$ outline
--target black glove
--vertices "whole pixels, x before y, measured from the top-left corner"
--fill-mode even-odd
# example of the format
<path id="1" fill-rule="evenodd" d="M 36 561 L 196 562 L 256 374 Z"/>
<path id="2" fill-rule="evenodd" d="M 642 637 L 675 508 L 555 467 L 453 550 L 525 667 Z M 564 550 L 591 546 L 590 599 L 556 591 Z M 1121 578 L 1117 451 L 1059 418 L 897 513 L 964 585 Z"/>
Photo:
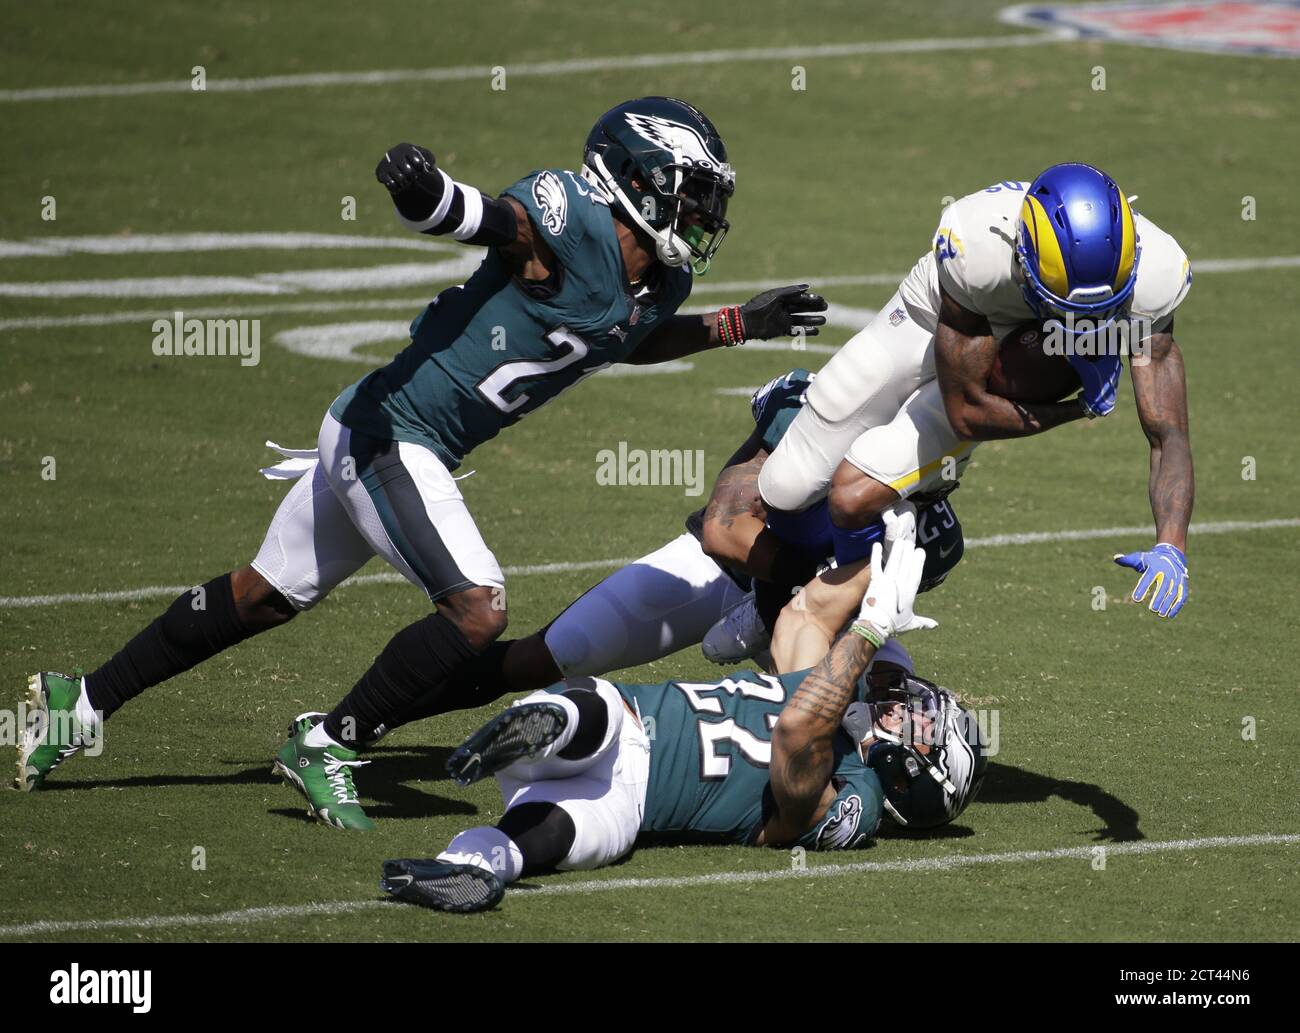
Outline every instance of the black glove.
<path id="1" fill-rule="evenodd" d="M 378 164 L 375 171 L 377 180 L 386 187 L 395 199 L 406 196 L 418 189 L 436 202 L 441 199 L 444 187 L 442 176 L 438 173 L 434 156 L 427 148 L 407 143 L 401 143 L 389 149 Z"/>
<path id="2" fill-rule="evenodd" d="M 745 340 L 758 339 L 762 340 L 793 335 L 801 332 L 806 336 L 816 336 L 819 332 L 817 328 L 826 323 L 826 316 L 814 314 L 827 311 L 827 303 L 821 296 L 808 292 L 806 283 L 767 290 L 759 294 L 738 308 L 740 323 L 739 340 L 724 343 L 741 343 Z"/>

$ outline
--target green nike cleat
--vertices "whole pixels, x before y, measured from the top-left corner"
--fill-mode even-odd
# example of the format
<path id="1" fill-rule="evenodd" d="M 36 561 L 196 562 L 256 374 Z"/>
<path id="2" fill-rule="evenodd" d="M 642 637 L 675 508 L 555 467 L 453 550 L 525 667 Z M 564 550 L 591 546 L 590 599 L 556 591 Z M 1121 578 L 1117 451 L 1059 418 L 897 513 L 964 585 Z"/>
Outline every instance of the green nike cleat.
<path id="1" fill-rule="evenodd" d="M 334 828 L 363 831 L 372 830 L 375 826 L 359 804 L 351 769 L 369 762 L 358 761 L 356 752 L 342 746 L 313 747 L 306 745 L 305 738 L 321 714 L 304 714 L 295 719 L 289 729 L 290 738 L 278 753 L 273 768 L 287 783 L 298 790 L 308 801 L 307 814 Z"/>
<path id="2" fill-rule="evenodd" d="M 81 693 L 81 672 L 78 668 L 71 677 L 55 672 L 40 672 L 29 677 L 24 703 L 26 714 L 16 742 L 16 774 L 14 785 L 19 791 L 30 791 L 41 786 L 51 771 L 93 741 L 94 732 L 83 728 L 75 713 Z"/>

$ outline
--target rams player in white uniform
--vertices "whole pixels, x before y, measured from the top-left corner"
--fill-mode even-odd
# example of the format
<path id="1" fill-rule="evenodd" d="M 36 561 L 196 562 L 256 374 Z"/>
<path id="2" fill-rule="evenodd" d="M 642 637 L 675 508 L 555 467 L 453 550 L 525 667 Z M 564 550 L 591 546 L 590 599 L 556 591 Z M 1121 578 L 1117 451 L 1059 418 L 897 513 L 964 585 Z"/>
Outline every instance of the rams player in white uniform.
<path id="1" fill-rule="evenodd" d="M 1157 531 L 1154 547 L 1114 558 L 1141 575 L 1132 597 L 1162 617 L 1175 617 L 1186 600 L 1189 582 L 1184 552 L 1194 493 L 1183 360 L 1173 336 L 1174 314 L 1192 282 L 1189 260 L 1174 238 L 1136 212 L 1109 175 L 1087 164 L 1051 166 L 1031 183 L 1007 181 L 959 199 L 945 210 L 931 248 L 873 320 L 832 358 L 807 393 L 807 403 L 760 473 L 759 488 L 768 508 L 796 512 L 826 496 L 837 535 L 850 537 L 898 499 L 949 489 L 980 441 L 1033 435 L 1073 420 L 1106 416 L 1114 409 L 1126 341 L 1140 422 L 1151 446 L 1150 499 Z M 1038 321 L 1062 346 L 1084 389 L 1072 400 L 1037 404 L 1010 401 L 988 390 L 1001 338 L 1028 320 Z"/>

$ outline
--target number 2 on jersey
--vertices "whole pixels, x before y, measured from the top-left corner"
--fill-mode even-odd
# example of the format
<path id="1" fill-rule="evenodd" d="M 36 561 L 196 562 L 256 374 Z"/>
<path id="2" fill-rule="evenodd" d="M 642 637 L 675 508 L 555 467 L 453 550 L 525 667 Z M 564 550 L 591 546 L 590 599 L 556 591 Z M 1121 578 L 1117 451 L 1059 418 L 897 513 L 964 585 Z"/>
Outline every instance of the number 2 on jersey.
<path id="1" fill-rule="evenodd" d="M 718 722 L 704 720 L 702 716 L 697 722 L 701 748 L 701 777 L 707 779 L 725 779 L 730 772 L 733 756 L 718 751 L 719 743 L 730 742 L 749 761 L 759 767 L 769 767 L 771 759 L 771 742 L 740 726 L 731 718 Z M 775 703 L 785 702 L 786 690 L 779 680 L 761 675 L 765 680 L 761 683 L 724 679 L 717 683 L 674 683 L 685 695 L 692 710 L 699 714 L 723 714 L 723 706 L 719 699 L 701 694 L 710 691 L 720 691 Z M 774 726 L 777 714 L 769 714 L 767 718 L 768 732 Z"/>
<path id="2" fill-rule="evenodd" d="M 542 361 L 521 359 L 502 363 L 477 384 L 477 389 L 489 402 L 503 413 L 512 414 L 530 402 L 532 396 L 521 390 L 511 398 L 511 393 L 521 381 L 549 376 L 580 362 L 589 354 L 590 346 L 584 339 L 563 325 L 545 335 L 548 343 L 561 351 L 556 358 Z M 596 372 L 607 367 L 610 363 L 603 363 L 585 371 L 564 388 L 570 387 Z"/>

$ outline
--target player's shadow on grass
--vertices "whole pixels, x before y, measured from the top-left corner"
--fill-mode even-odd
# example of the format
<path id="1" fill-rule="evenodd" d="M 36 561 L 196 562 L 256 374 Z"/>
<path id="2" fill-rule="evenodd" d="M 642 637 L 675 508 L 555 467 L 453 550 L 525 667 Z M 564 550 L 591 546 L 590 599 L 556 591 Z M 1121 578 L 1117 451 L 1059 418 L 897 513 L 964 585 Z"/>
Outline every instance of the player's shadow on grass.
<path id="1" fill-rule="evenodd" d="M 909 830 L 885 819 L 881 823 L 875 838 L 879 839 L 922 840 L 952 840 L 968 838 L 976 834 L 975 830 L 960 824 L 948 824 L 929 829 L 917 830 Z"/>
<path id="2" fill-rule="evenodd" d="M 445 765 L 453 750 L 449 747 L 425 746 L 380 747 L 367 752 L 366 756 L 372 763 L 365 770 L 364 794 L 376 803 L 366 805 L 367 814 L 375 818 L 423 818 L 451 814 L 477 814 L 478 808 L 466 800 L 447 797 L 428 792 L 408 783 L 451 782 Z"/>
<path id="3" fill-rule="evenodd" d="M 112 779 L 95 779 L 63 780 L 45 783 L 39 790 L 43 793 L 52 792 L 103 789 L 153 788 L 214 785 L 219 786 L 246 785 L 263 783 L 268 784 L 276 781 L 268 761 L 245 767 L 239 771 L 220 774 L 167 774 L 136 776 Z M 224 764 L 250 764 L 246 761 L 223 761 Z"/>
<path id="4" fill-rule="evenodd" d="M 985 783 L 978 798 L 978 803 L 1014 804 L 1043 802 L 1054 796 L 1090 809 L 1104 825 L 1094 833 L 1096 840 L 1118 842 L 1140 840 L 1146 838 L 1139 828 L 1140 816 L 1134 808 L 1098 785 L 1045 776 L 1013 766 L 994 762 L 990 764 Z"/>
<path id="5" fill-rule="evenodd" d="M 447 797 L 425 791 L 412 783 L 449 781 L 445 763 L 452 752 L 452 748 L 432 746 L 413 746 L 391 747 L 379 746 L 365 752 L 364 756 L 370 762 L 357 779 L 367 815 L 375 819 L 427 818 L 453 814 L 474 815 L 479 809 L 466 800 Z M 304 807 L 271 809 L 270 814 L 304 819 Z"/>

